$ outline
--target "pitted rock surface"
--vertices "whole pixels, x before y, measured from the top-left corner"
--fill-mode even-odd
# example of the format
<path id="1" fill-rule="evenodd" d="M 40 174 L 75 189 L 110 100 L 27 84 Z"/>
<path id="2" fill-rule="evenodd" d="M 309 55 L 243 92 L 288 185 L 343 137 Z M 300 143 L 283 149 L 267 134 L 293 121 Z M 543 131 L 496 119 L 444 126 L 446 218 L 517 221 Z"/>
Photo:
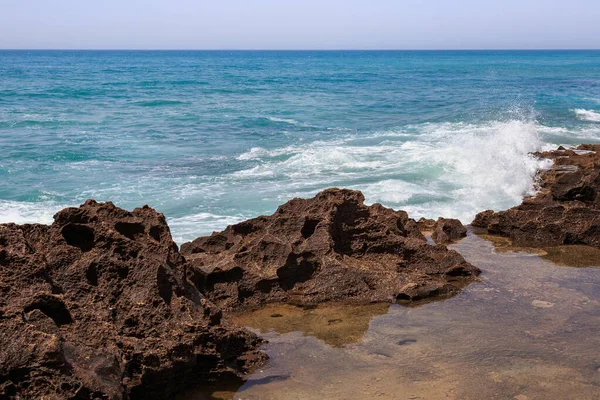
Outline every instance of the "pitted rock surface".
<path id="1" fill-rule="evenodd" d="M 224 231 L 182 245 L 181 252 L 195 268 L 197 286 L 213 301 L 226 310 L 260 306 L 265 303 L 280 302 L 299 304 L 313 304 L 328 301 L 348 301 L 361 303 L 404 300 L 410 301 L 456 294 L 467 284 L 475 280 L 480 271 L 464 260 L 461 255 L 441 245 L 429 245 L 419 230 L 418 224 L 402 211 L 395 211 L 378 204 L 366 206 L 362 192 L 342 189 L 328 189 L 309 199 L 294 199 L 283 205 L 271 216 L 263 216 L 230 226 Z"/>
<path id="2" fill-rule="evenodd" d="M 146 206 L 129 212 L 108 203 L 100 203 L 90 200 L 80 207 L 65 209 L 55 215 L 55 221 L 51 226 L 0 224 L 0 397 L 27 399 L 136 399 L 169 398 L 183 388 L 198 386 L 213 380 L 239 377 L 263 362 L 266 356 L 256 350 L 261 342 L 255 335 L 222 319 L 221 310 L 206 298 L 188 279 L 189 269 L 174 243 L 163 215 Z"/>

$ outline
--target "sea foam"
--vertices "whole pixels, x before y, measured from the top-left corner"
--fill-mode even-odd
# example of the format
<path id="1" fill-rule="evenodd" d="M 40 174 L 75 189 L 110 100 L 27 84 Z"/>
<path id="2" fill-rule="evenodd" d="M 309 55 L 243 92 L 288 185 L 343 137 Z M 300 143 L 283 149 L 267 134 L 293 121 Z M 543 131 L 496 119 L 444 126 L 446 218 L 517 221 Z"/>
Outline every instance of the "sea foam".
<path id="1" fill-rule="evenodd" d="M 234 157 L 246 167 L 218 178 L 182 180 L 170 188 L 169 197 L 190 208 L 197 207 L 197 211 L 181 216 L 168 218 L 175 240 L 180 243 L 262 213 L 270 213 L 278 205 L 294 197 L 309 197 L 328 187 L 346 187 L 363 191 L 368 203 L 379 202 L 387 206 L 408 211 L 413 218 L 442 216 L 459 218 L 466 223 L 470 222 L 476 213 L 486 209 L 506 209 L 519 203 L 524 196 L 533 193 L 536 171 L 547 166 L 529 153 L 554 147 L 545 137 L 567 136 L 563 129 L 545 127 L 534 122 L 513 120 L 474 124 L 464 123 L 427 123 L 368 133 L 361 132 L 337 134 L 328 140 L 318 140 L 271 148 L 256 147 Z M 0 222 L 30 223 L 34 222 L 51 223 L 53 214 L 67 205 L 50 201 L 34 202 L 0 201 Z M 116 201 L 119 205 L 131 208 L 153 199 L 124 202 L 123 196 L 115 196 L 113 187 L 95 188 L 93 193 L 84 192 L 82 196 Z M 168 200 L 156 196 L 151 204 L 161 210 Z M 245 201 L 234 202 L 233 193 L 245 193 Z M 151 187 L 164 185 L 160 180 Z M 148 190 L 135 186 L 133 191 Z"/>
<path id="2" fill-rule="evenodd" d="M 580 119 L 586 121 L 596 122 L 600 122 L 600 113 L 595 111 L 582 109 L 574 109 L 573 111 L 577 116 Z"/>
<path id="3" fill-rule="evenodd" d="M 232 174 L 233 180 L 251 180 L 268 190 L 267 181 L 277 182 L 277 190 L 284 191 L 288 197 L 310 195 L 329 186 L 344 186 L 364 191 L 368 203 L 379 202 L 392 207 L 406 209 L 414 217 L 455 217 L 469 223 L 477 212 L 487 209 L 501 209 L 517 205 L 524 196 L 533 193 L 535 172 L 545 164 L 529 153 L 543 149 L 544 143 L 537 132 L 541 127 L 534 122 L 514 121 L 500 122 L 496 121 L 482 124 L 450 123 L 425 124 L 365 135 L 353 134 L 331 140 L 272 149 L 254 148 L 237 158 L 256 162 L 252 167 Z"/>
<path id="4" fill-rule="evenodd" d="M 0 200 L 0 223 L 8 223 L 10 222 L 19 224 L 34 223 L 51 224 L 53 221 L 53 215 L 65 206 L 52 202 L 22 202 L 16 201 Z"/>
<path id="5" fill-rule="evenodd" d="M 206 212 L 199 213 L 177 218 L 169 218 L 168 223 L 173 234 L 173 240 L 177 243 L 181 244 L 185 242 L 193 240 L 199 236 L 198 232 L 200 227 L 202 233 L 207 235 L 214 231 L 219 231 L 230 225 L 243 221 L 249 217 L 241 215 L 230 216 L 224 215 L 218 215 Z"/>

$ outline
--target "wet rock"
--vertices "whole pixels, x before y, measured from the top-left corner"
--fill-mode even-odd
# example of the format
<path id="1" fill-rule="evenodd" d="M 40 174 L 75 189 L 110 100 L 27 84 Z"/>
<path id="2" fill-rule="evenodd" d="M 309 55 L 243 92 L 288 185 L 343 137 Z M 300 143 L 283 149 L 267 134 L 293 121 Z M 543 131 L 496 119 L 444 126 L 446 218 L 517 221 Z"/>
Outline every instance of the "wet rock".
<path id="1" fill-rule="evenodd" d="M 536 196 L 524 199 L 521 205 L 502 212 L 485 211 L 478 214 L 472 224 L 476 227 L 486 228 L 490 233 L 509 237 L 514 245 L 535 247 L 577 244 L 600 247 L 600 145 L 582 145 L 573 150 L 558 150 L 535 154 L 539 157 L 548 158 L 554 161 L 553 167 L 539 174 L 540 191 Z"/>
<path id="2" fill-rule="evenodd" d="M 109 203 L 100 203 L 90 200 L 80 207 L 66 209 L 56 214 L 52 226 L 0 224 L 0 392 L 3 398 L 73 398 L 82 399 L 169 398 L 179 390 L 219 379 L 238 378 L 264 361 L 264 355 L 256 350 L 261 342 L 255 335 L 221 319 L 221 311 L 188 280 L 189 268 L 172 240 L 164 216 L 146 206 L 130 212 L 120 209 Z"/>
<path id="3" fill-rule="evenodd" d="M 467 236 L 467 230 L 459 220 L 455 219 L 451 219 L 439 218 L 435 224 L 432 235 L 432 239 L 437 243 L 443 244 L 452 242 L 460 239 Z"/>
<path id="4" fill-rule="evenodd" d="M 429 245 L 419 230 L 418 224 L 402 211 L 395 211 L 378 204 L 366 207 L 362 192 L 330 188 L 311 199 L 294 199 L 283 205 L 271 216 L 263 216 L 234 225 L 221 232 L 182 245 L 181 251 L 194 267 L 195 283 L 213 301 L 225 309 L 236 309 L 240 307 L 256 307 L 265 303 L 280 302 L 300 304 L 312 304 L 328 301 L 344 301 L 364 303 L 409 300 L 455 295 L 463 286 L 473 281 L 480 271 L 465 261 L 458 253 L 440 245 Z"/>

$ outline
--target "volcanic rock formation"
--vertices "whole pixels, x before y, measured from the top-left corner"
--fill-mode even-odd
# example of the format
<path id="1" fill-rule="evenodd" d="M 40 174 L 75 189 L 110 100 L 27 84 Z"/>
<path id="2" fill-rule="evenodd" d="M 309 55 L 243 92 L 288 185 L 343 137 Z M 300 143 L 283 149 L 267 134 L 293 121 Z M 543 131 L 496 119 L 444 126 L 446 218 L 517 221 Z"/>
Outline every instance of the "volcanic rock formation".
<path id="1" fill-rule="evenodd" d="M 328 301 L 344 301 L 361 303 L 419 299 L 456 294 L 463 286 L 473 281 L 480 271 L 466 261 L 458 253 L 440 245 L 429 245 L 415 222 L 402 211 L 395 211 L 378 204 L 365 206 L 362 192 L 330 188 L 311 199 L 294 199 L 283 205 L 271 216 L 263 216 L 230 226 L 226 230 L 182 245 L 181 252 L 195 268 L 195 283 L 207 297 L 226 310 L 243 307 L 254 307 L 271 302 L 283 302 L 299 304 L 312 304 Z"/>
<path id="2" fill-rule="evenodd" d="M 52 226 L 0 224 L 0 398 L 88 399 L 169 398 L 180 389 L 218 379 L 238 377 L 264 361 L 265 356 L 256 350 L 261 342 L 255 335 L 222 319 L 220 310 L 187 279 L 188 267 L 173 241 L 163 215 L 146 206 L 130 212 L 117 208 L 111 203 L 100 203 L 90 200 L 79 208 L 70 208 L 57 213 Z"/>
<path id="3" fill-rule="evenodd" d="M 514 245 L 535 247 L 568 244 L 579 244 L 600 247 L 600 145 L 581 145 L 575 149 L 567 150 L 563 148 L 554 151 L 535 153 L 537 157 L 553 159 L 554 163 L 553 167 L 540 173 L 539 178 L 540 192 L 535 196 L 524 199 L 521 205 L 502 212 L 485 211 L 477 215 L 472 225 L 476 227 L 486 228 L 491 234 L 497 234 L 509 237 Z"/>

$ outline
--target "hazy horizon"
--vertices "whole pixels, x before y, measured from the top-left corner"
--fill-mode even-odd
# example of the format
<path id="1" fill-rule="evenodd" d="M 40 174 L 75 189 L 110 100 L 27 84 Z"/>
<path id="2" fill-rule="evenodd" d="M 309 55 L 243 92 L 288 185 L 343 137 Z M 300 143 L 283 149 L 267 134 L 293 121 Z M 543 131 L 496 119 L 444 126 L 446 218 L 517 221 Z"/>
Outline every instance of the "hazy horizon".
<path id="1" fill-rule="evenodd" d="M 217 48 L 213 49 L 205 48 L 133 48 L 0 48 L 0 51 L 13 51 L 18 52 L 37 51 L 42 52 L 46 51 L 101 52 L 488 52 L 533 52 L 537 51 L 542 52 L 550 52 L 554 51 L 563 52 L 571 52 L 600 51 L 600 47 L 596 48 L 493 48 L 472 49 L 468 48 L 460 49 L 436 49 L 438 48 L 424 49 L 419 48 L 411 49 L 404 49 L 400 48 L 396 49 L 361 49 L 357 48 L 339 49 L 334 48 L 328 49 L 315 49 L 307 48 L 289 49 L 283 48 L 279 49 L 257 48 L 240 49 L 236 48 Z"/>
<path id="2" fill-rule="evenodd" d="M 198 2 L 190 0 L 173 0 L 169 2 L 158 0 L 132 0 L 124 4 L 116 0 L 107 0 L 99 4 L 67 0 L 50 2 L 39 0 L 5 0 L 0 15 L 0 48 L 6 50 L 305 50 L 586 50 L 600 49 L 600 2 L 585 0 L 562 1 L 554 0 L 508 0 L 500 4 L 488 4 L 472 0 L 458 0 L 451 3 L 441 0 L 396 2 L 391 0 L 335 0 L 323 1 L 311 0 L 282 2 L 274 0 L 224 0 L 218 3 Z"/>

